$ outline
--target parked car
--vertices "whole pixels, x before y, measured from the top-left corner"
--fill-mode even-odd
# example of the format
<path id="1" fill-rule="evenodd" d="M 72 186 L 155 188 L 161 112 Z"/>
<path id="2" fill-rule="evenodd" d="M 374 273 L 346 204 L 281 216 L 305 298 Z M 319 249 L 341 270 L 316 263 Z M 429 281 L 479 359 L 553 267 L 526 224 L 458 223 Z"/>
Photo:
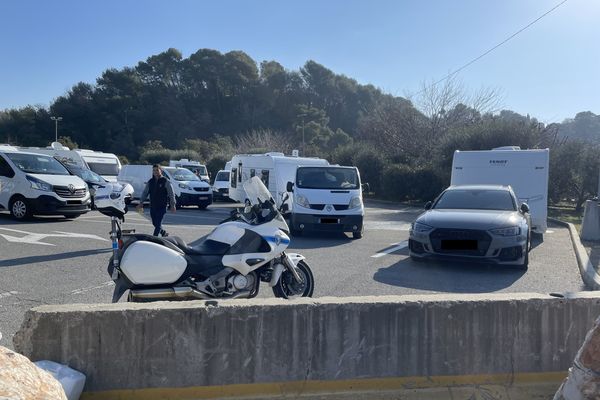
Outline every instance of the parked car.
<path id="1" fill-rule="evenodd" d="M 226 170 L 220 170 L 217 174 L 213 183 L 212 189 L 213 195 L 213 200 L 221 200 L 225 201 L 229 200 L 230 171 Z"/>
<path id="2" fill-rule="evenodd" d="M 64 166 L 52 157 L 45 155 L 24 152 L 10 146 L 0 146 L 0 210 L 8 210 L 15 219 L 23 220 L 36 214 L 42 215 L 63 215 L 68 218 L 74 218 L 90 211 L 90 195 L 85 182 L 78 177 L 70 174 Z"/>
<path id="3" fill-rule="evenodd" d="M 62 163 L 71 174 L 80 177 L 88 186 L 91 197 L 91 208 L 95 209 L 94 202 L 96 188 L 100 186 L 104 186 L 109 183 L 112 183 L 96 173 L 86 168 L 83 168 L 77 165 L 66 163 Z M 133 197 L 134 190 L 131 184 L 124 182 L 116 182 L 124 186 L 122 191 L 126 204 L 130 203 Z"/>
<path id="4" fill-rule="evenodd" d="M 460 185 L 450 187 L 440 194 L 434 202 L 428 202 L 425 206 L 426 211 L 419 216 L 412 225 L 409 234 L 409 254 L 412 259 L 437 258 L 455 260 L 487 262 L 503 265 L 513 265 L 527 270 L 530 245 L 531 228 L 529 208 L 526 203 L 519 204 L 515 194 L 510 186 L 492 185 Z"/>

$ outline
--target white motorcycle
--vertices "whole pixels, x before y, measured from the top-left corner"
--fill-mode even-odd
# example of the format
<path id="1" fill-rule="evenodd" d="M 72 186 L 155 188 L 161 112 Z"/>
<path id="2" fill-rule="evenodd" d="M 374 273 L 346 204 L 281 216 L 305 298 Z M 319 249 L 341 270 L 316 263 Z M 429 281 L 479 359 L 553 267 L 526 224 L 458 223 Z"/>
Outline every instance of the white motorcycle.
<path id="1" fill-rule="evenodd" d="M 128 301 L 138 302 L 161 300 L 177 300 L 227 298 L 252 298 L 258 294 L 260 282 L 268 282 L 276 298 L 311 297 L 314 290 L 314 277 L 303 255 L 284 252 L 290 243 L 289 228 L 266 187 L 257 176 L 243 183 L 251 203 L 243 212 L 232 211 L 230 218 L 223 221 L 207 236 L 191 247 L 177 237 L 159 237 L 120 230 L 127 209 L 117 186 L 103 188 L 104 192 L 96 195 L 96 206 L 101 213 L 111 217 L 111 236 L 113 253 L 107 271 L 115 283 L 112 301 L 117 302 L 125 292 L 129 289 Z"/>

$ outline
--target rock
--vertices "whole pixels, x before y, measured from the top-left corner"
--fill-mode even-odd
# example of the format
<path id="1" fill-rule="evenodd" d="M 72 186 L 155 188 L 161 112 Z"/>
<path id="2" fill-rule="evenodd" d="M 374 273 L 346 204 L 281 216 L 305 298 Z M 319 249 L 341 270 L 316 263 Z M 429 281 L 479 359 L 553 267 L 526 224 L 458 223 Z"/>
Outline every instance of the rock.
<path id="1" fill-rule="evenodd" d="M 4 347 L 0 346 L 0 399 L 29 400 L 68 400 L 61 385 L 51 374 L 39 368 L 35 365 L 27 358 Z"/>

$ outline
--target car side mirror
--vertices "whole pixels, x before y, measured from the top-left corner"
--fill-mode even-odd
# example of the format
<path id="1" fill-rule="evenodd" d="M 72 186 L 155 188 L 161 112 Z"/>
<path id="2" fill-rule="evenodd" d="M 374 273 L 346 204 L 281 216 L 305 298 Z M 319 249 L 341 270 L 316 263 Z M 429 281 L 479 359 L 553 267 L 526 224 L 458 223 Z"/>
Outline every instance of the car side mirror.
<path id="1" fill-rule="evenodd" d="M 366 191 L 366 193 L 370 192 L 370 187 L 369 183 L 365 183 L 361 184 L 361 189 L 364 194 Z"/>
<path id="2" fill-rule="evenodd" d="M 293 185 L 294 185 L 293 183 L 288 181 L 287 183 L 286 190 L 288 192 L 293 192 Z"/>
<path id="3" fill-rule="evenodd" d="M 523 214 L 531 212 L 530 211 L 530 209 L 527 203 L 522 203 L 520 207 L 520 210 Z"/>
<path id="4" fill-rule="evenodd" d="M 425 203 L 424 208 L 426 210 L 427 210 L 431 209 L 432 205 L 432 203 L 433 202 L 429 201 Z"/>

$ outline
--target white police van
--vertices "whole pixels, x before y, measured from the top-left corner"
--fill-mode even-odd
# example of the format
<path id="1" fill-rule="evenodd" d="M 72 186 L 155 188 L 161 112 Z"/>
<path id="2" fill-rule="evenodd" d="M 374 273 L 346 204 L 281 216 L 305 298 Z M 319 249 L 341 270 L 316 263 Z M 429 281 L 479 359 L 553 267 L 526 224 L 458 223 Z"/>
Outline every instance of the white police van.
<path id="1" fill-rule="evenodd" d="M 68 218 L 74 218 L 89 211 L 91 202 L 90 195 L 85 182 L 78 177 L 70 174 L 65 167 L 51 156 L 19 151 L 16 147 L 5 145 L 0 145 L 0 210 L 8 210 L 14 218 L 20 220 L 28 218 L 34 215 L 63 215 Z"/>

